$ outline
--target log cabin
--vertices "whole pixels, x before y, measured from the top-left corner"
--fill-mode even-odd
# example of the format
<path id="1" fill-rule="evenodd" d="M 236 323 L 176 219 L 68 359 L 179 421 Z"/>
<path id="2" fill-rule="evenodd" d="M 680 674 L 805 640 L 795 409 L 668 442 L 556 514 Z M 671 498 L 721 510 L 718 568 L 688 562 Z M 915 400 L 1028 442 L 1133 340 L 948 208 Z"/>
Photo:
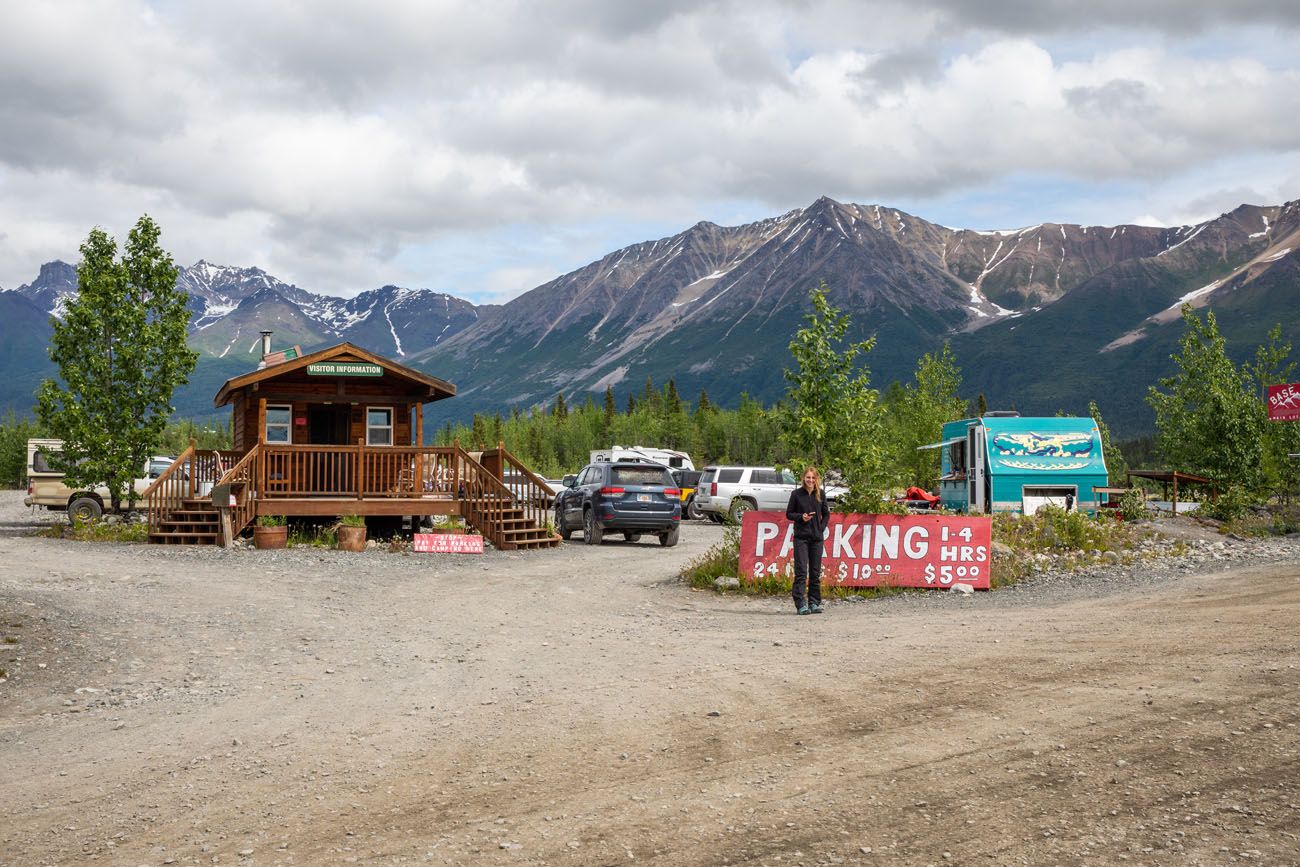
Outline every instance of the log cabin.
<path id="1" fill-rule="evenodd" d="M 459 515 L 498 549 L 553 547 L 559 540 L 550 528 L 551 490 L 500 443 L 494 448 L 470 453 L 459 445 L 425 446 L 423 416 L 425 404 L 456 396 L 452 384 L 345 342 L 313 353 L 271 353 L 264 338 L 262 367 L 226 381 L 213 399 L 215 406 L 232 408 L 232 450 L 198 451 L 193 444 L 156 480 L 143 497 L 148 513 L 150 542 L 165 544 L 228 544 L 262 514 L 290 517 Z"/>

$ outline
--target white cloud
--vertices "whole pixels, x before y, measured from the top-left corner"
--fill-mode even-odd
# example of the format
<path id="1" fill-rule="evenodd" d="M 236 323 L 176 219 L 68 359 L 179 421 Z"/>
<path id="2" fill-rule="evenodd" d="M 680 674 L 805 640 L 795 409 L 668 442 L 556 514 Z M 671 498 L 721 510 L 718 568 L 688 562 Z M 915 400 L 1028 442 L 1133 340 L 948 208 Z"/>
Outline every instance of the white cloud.
<path id="1" fill-rule="evenodd" d="M 1274 158 L 1251 160 L 1251 176 L 1224 180 L 1214 189 L 1279 189 L 1300 167 L 1300 61 L 1266 64 L 1247 55 L 1203 57 L 1178 34 L 1257 24 L 1269 57 L 1294 40 L 1295 5 L 1251 0 L 1227 14 L 1179 3 L 918 3 L 758 0 L 668 4 L 387 2 L 229 3 L 154 7 L 140 0 L 3 5 L 0 19 L 0 286 L 24 282 L 49 258 L 71 258 L 90 227 L 99 223 L 120 235 L 146 209 L 161 223 L 177 259 L 255 264 L 306 287 L 347 293 L 397 279 L 439 289 L 439 274 L 423 272 L 409 252 L 441 239 L 523 225 L 541 234 L 607 219 L 692 223 L 721 201 L 756 202 L 777 212 L 827 194 L 866 201 L 938 196 L 1028 174 L 1159 187 L 1248 154 Z M 515 283 L 568 265 L 562 255 L 527 264 L 504 254 L 501 267 L 485 264 L 473 287 L 498 298 L 521 290 Z M 1054 38 L 1093 33 L 1097 46 L 1085 55 L 1053 51 Z M 1184 214 L 1211 206 L 1189 191 L 1181 203 L 1164 201 L 1141 210 Z"/>

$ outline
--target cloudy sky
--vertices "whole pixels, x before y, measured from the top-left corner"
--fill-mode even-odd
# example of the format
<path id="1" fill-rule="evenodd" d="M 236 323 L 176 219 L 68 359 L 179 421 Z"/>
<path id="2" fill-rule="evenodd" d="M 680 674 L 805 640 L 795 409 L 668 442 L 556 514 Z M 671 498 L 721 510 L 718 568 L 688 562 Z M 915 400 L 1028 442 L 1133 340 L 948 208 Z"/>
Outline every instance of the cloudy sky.
<path id="1" fill-rule="evenodd" d="M 153 215 L 177 261 L 259 266 L 305 288 L 345 295 L 388 283 L 448 291 L 477 301 L 506 299 L 626 244 L 671 234 L 700 220 L 736 225 L 809 204 L 819 196 L 895 206 L 945 225 L 999 229 L 1043 222 L 1182 224 L 1207 218 L 1242 202 L 1275 203 L 1300 197 L 1300 8 L 1296 0 L 906 0 L 774 0 L 626 2 L 619 0 L 368 0 L 172 2 L 168 0 L 32 0 L 0 4 L 0 288 L 29 282 L 44 260 L 76 260 L 78 245 L 95 224 L 122 238 L 141 212 Z"/>

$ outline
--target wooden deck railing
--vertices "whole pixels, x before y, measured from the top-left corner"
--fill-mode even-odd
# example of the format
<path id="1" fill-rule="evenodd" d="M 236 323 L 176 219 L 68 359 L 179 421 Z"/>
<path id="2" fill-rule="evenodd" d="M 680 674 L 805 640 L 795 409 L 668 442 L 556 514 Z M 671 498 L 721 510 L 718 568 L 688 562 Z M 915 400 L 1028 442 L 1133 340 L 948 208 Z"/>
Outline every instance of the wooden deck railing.
<path id="1" fill-rule="evenodd" d="M 217 480 L 217 485 L 229 485 L 235 498 L 234 505 L 229 507 L 230 527 L 232 538 L 242 532 L 253 520 L 256 516 L 257 499 L 255 495 L 255 481 L 258 477 L 262 459 L 259 445 L 256 445 Z"/>
<path id="2" fill-rule="evenodd" d="M 240 453 L 227 450 L 197 450 L 192 439 L 190 444 L 173 463 L 140 496 L 148 515 L 150 533 L 157 532 L 162 522 L 182 507 L 185 500 L 204 496 L 224 473 L 224 468 L 239 460 Z"/>
<path id="3" fill-rule="evenodd" d="M 438 494 L 456 495 L 457 487 L 455 447 L 369 447 L 359 444 L 355 446 L 261 446 L 263 456 L 258 472 L 255 488 L 261 498 L 348 497 L 360 499 L 383 498 L 407 498 Z"/>
<path id="4" fill-rule="evenodd" d="M 497 448 L 483 452 L 482 465 L 498 472 L 504 486 L 515 504 L 524 509 L 525 516 L 533 520 L 540 527 L 552 519 L 551 512 L 555 496 L 547 484 L 501 444 Z"/>

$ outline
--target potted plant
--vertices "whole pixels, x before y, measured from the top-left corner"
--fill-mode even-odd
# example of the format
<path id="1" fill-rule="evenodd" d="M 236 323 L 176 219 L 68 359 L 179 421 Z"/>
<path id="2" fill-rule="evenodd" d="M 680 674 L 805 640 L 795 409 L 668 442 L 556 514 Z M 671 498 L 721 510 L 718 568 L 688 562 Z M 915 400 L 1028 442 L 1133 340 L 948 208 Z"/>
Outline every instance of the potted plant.
<path id="1" fill-rule="evenodd" d="M 449 516 L 445 521 L 434 525 L 428 532 L 439 534 L 449 534 L 464 535 L 468 531 L 463 519 L 458 516 Z"/>
<path id="2" fill-rule="evenodd" d="M 259 515 L 254 530 L 254 544 L 257 549 L 283 549 L 287 547 L 287 527 L 285 515 Z"/>
<path id="3" fill-rule="evenodd" d="M 341 515 L 337 527 L 337 549 L 342 550 L 359 552 L 364 550 L 366 539 L 366 525 L 364 516 L 353 514 Z"/>

